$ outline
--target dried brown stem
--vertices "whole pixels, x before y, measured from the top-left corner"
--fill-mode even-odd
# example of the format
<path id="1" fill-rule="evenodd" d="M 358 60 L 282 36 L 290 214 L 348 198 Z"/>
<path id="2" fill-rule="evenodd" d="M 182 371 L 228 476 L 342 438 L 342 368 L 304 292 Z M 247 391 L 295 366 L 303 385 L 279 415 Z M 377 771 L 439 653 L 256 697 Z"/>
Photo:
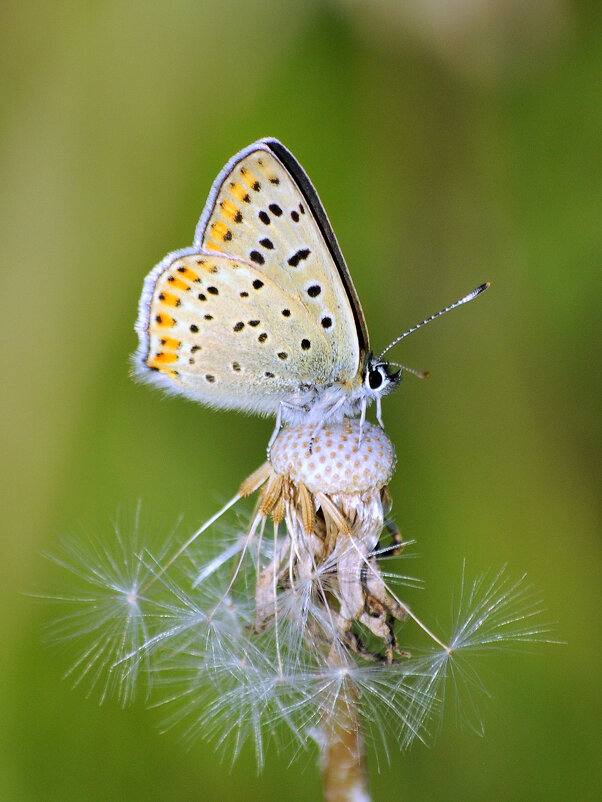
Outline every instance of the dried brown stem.
<path id="1" fill-rule="evenodd" d="M 345 682 L 332 707 L 322 722 L 323 747 L 322 756 L 322 771 L 324 795 L 325 802 L 369 802 L 368 780 L 366 763 L 365 748 L 362 726 L 356 702 L 356 691 L 351 686 L 351 682 Z"/>

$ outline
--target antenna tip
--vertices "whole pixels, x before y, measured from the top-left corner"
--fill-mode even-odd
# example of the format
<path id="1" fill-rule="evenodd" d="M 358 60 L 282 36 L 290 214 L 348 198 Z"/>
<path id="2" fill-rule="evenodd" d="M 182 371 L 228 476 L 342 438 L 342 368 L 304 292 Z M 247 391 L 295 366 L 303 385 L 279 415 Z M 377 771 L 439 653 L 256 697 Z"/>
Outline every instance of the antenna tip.
<path id="1" fill-rule="evenodd" d="M 421 378 L 426 379 L 430 379 L 431 377 L 431 373 L 428 371 L 424 371 L 418 374 L 420 377 Z"/>
<path id="2" fill-rule="evenodd" d="M 459 305 L 466 303 L 473 300 L 490 287 L 490 282 L 485 282 L 477 287 L 461 299 L 455 304 L 448 308 L 452 309 Z"/>

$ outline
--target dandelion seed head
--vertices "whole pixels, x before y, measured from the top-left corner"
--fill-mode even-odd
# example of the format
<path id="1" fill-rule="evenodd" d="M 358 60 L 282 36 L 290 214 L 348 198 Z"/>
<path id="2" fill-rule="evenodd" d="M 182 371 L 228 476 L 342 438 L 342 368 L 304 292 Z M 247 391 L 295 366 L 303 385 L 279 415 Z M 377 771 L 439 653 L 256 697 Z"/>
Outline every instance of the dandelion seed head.
<path id="1" fill-rule="evenodd" d="M 382 572 L 383 561 L 403 550 L 402 536 L 390 519 L 391 500 L 385 485 L 395 465 L 392 448 L 373 457 L 375 443 L 388 440 L 381 430 L 366 424 L 360 445 L 358 420 L 335 426 L 325 426 L 315 437 L 311 456 L 308 451 L 314 428 L 293 436 L 286 428 L 275 441 L 269 461 L 247 480 L 222 513 L 248 492 L 260 493 L 254 513 L 240 526 L 203 539 L 208 523 L 170 550 L 142 547 L 137 528 L 128 541 L 118 529 L 112 540 L 69 543 L 66 555 L 55 559 L 75 583 L 68 596 L 57 594 L 54 599 L 69 603 L 71 612 L 55 624 L 55 636 L 80 640 L 83 646 L 71 675 L 105 697 L 111 692 L 127 702 L 142 677 L 153 691 L 153 703 L 166 711 L 166 730 L 175 726 L 190 745 L 200 737 L 211 740 L 233 761 L 247 743 L 253 746 L 258 766 L 263 765 L 267 748 L 303 750 L 320 741 L 317 732 L 363 732 L 386 760 L 393 743 L 405 750 L 417 740 L 427 743 L 439 725 L 449 685 L 465 700 L 475 730 L 482 729 L 475 698 L 484 691 L 470 657 L 506 645 L 541 640 L 549 630 L 540 623 L 541 608 L 523 579 L 512 581 L 503 570 L 470 583 L 463 577 L 448 643 L 435 636 L 392 589 L 409 580 L 394 569 Z M 324 483 L 316 472 L 325 469 L 315 445 L 338 449 L 338 437 L 349 459 L 347 468 Z M 409 623 L 416 624 L 436 645 L 428 651 L 405 651 Z M 368 450 L 368 474 L 355 475 L 357 455 Z M 290 461 L 304 442 L 304 460 Z"/>
<path id="2" fill-rule="evenodd" d="M 366 491 L 379 490 L 388 484 L 393 474 L 396 461 L 393 445 L 382 429 L 367 422 L 362 425 L 358 419 L 346 419 L 340 424 L 326 424 L 317 430 L 306 425 L 289 426 L 280 433 L 270 450 L 270 461 L 276 472 L 289 478 L 294 482 L 303 482 L 311 492 L 341 493 L 354 495 Z"/>

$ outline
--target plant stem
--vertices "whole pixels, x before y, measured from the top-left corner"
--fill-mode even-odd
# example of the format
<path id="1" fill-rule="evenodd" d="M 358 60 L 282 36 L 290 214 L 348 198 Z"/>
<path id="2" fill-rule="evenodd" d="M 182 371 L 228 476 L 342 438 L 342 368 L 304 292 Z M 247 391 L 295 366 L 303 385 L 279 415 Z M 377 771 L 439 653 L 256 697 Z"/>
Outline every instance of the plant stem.
<path id="1" fill-rule="evenodd" d="M 368 787 L 364 737 L 356 699 L 357 693 L 350 681 L 345 681 L 331 707 L 322 722 L 323 746 L 322 759 L 322 773 L 325 802 L 370 802 Z"/>

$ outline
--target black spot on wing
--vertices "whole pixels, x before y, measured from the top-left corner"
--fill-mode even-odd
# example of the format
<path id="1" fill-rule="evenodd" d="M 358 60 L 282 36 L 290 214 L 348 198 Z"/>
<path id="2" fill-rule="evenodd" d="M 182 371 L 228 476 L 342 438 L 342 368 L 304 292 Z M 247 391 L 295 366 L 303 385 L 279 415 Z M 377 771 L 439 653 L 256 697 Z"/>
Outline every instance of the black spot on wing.
<path id="1" fill-rule="evenodd" d="M 295 158 L 279 141 L 272 139 L 266 139 L 265 144 L 282 164 L 298 187 L 321 232 L 344 286 L 353 312 L 360 351 L 367 352 L 369 348 L 368 336 L 358 298 L 347 270 L 344 259 L 329 221 L 316 191 L 306 173 Z M 300 203 L 299 208 L 301 214 L 305 214 L 305 205 Z"/>
<path id="2" fill-rule="evenodd" d="M 292 267 L 297 267 L 301 261 L 306 260 L 311 253 L 310 249 L 304 248 L 305 249 L 300 249 L 287 260 L 288 265 Z"/>

